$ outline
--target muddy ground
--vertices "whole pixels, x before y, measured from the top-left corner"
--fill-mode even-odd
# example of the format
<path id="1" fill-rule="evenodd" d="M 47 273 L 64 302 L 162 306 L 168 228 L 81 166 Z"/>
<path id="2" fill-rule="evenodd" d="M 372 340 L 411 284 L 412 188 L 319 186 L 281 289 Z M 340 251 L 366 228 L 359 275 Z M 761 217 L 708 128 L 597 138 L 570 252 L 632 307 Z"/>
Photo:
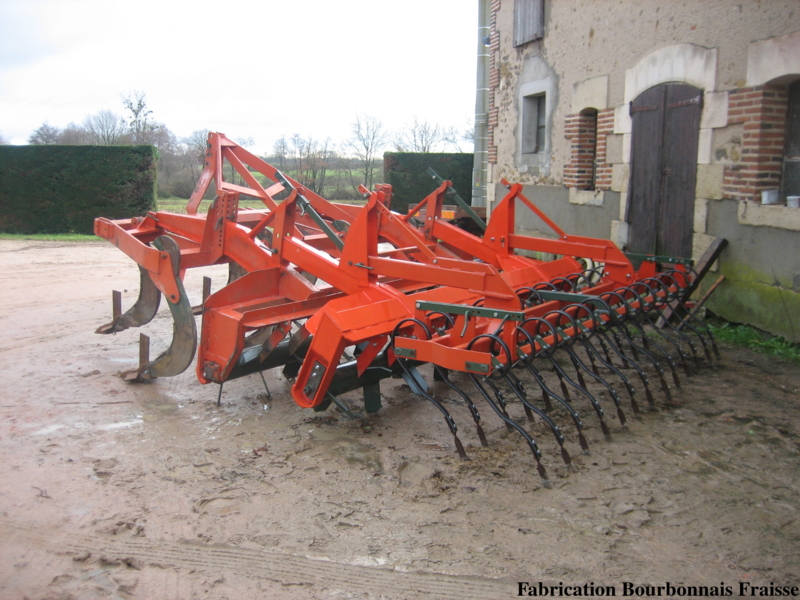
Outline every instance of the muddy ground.
<path id="1" fill-rule="evenodd" d="M 440 413 L 396 379 L 383 383 L 383 410 L 351 421 L 335 409 L 319 414 L 296 407 L 279 372 L 266 374 L 273 399 L 268 400 L 258 375 L 225 384 L 221 408 L 216 407 L 217 387 L 199 385 L 193 372 L 147 384 L 127 384 L 116 374 L 136 365 L 138 330 L 103 336 L 92 332 L 109 318 L 111 289 L 123 290 L 125 308 L 137 297 L 138 271 L 128 258 L 106 243 L 0 242 L 0 372 L 0 597 L 6 599 L 187 598 L 436 598 L 515 598 L 519 582 L 614 585 L 621 596 L 624 582 L 738 587 L 739 581 L 800 585 L 800 368 L 744 350 L 724 347 L 721 364 L 696 370 L 670 404 L 656 388 L 657 411 L 646 411 L 625 430 L 608 414 L 614 441 L 604 440 L 596 418 L 579 402 L 592 454 L 582 455 L 569 420 L 557 413 L 574 462 L 572 473 L 563 466 L 554 439 L 537 423 L 531 429 L 541 446 L 554 489 L 543 488 L 526 446 L 481 403 L 490 449 L 481 448 L 467 411 L 441 383 L 432 387 L 454 414 L 471 460 L 460 461 Z M 153 355 L 168 345 L 172 325 L 165 307 L 146 329 L 153 339 Z M 187 275 L 189 295 L 199 300 L 202 272 Z M 210 269 L 216 288 L 225 280 L 225 269 Z M 357 393 L 344 398 L 354 410 L 364 411 Z M 520 405 L 509 410 L 524 423 Z"/>

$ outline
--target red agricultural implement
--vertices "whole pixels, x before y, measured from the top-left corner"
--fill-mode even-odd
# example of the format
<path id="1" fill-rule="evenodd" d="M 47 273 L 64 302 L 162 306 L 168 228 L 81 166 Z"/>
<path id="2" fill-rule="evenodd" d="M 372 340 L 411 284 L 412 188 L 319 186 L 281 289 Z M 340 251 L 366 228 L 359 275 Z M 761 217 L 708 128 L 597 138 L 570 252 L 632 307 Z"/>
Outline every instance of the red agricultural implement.
<path id="1" fill-rule="evenodd" d="M 522 185 L 511 185 L 486 224 L 467 209 L 483 232 L 482 238 L 466 232 L 441 218 L 443 202 L 454 194 L 447 180 L 405 216 L 390 211 L 391 186 L 378 185 L 374 191 L 363 190 L 365 206 L 331 203 L 220 134 L 210 133 L 205 168 L 184 214 L 156 212 L 128 220 L 96 219 L 94 231 L 133 258 L 142 272 L 139 299 L 124 315 L 117 306 L 113 321 L 97 330 L 108 334 L 150 322 L 164 294 L 174 320 L 174 337 L 167 351 L 153 361 L 146 359 L 128 377 L 143 380 L 177 375 L 189 367 L 197 353 L 196 374 L 201 383 L 223 383 L 228 380 L 279 366 L 292 382 L 291 394 L 298 405 L 323 411 L 343 393 L 363 387 L 367 413 L 380 409 L 380 380 L 399 375 L 443 414 L 460 456 L 466 456 L 450 411 L 432 395 L 416 367 L 425 362 L 434 365 L 434 376 L 448 385 L 470 410 L 481 443 L 487 445 L 478 410 L 470 394 L 454 382 L 453 371 L 464 372 L 478 393 L 510 430 L 519 431 L 531 449 L 541 478 L 548 481 L 540 450 L 530 433 L 508 414 L 508 404 L 519 402 L 529 420 L 539 417 L 553 435 L 567 464 L 572 460 L 554 416 L 563 412 L 573 424 L 582 450 L 589 450 L 577 405 L 592 409 L 605 436 L 611 436 L 603 406 L 586 381 L 607 391 L 621 425 L 627 420 L 615 385 L 625 387 L 632 411 L 639 412 L 635 389 L 627 373 L 641 381 L 649 404 L 655 403 L 647 373 L 655 374 L 666 397 L 672 397 L 666 373 L 679 388 L 678 362 L 685 370 L 718 352 L 706 324 L 689 315 L 679 327 L 652 328 L 655 334 L 644 335 L 644 325 L 653 325 L 665 307 L 685 316 L 684 298 L 693 278 L 690 260 L 625 255 L 612 242 L 566 234 L 522 194 Z M 186 269 L 230 263 L 231 280 L 193 312 L 182 283 Z M 519 205 L 534 212 L 554 233 L 553 240 L 515 234 L 515 213 Z M 198 214 L 198 206 L 213 180 L 217 194 L 206 214 Z M 239 208 L 242 195 L 262 201 L 263 210 Z M 542 398 L 538 402 L 524 388 L 534 382 Z M 225 180 L 225 171 L 238 173 L 240 184 Z M 545 254 L 561 257 L 547 262 L 528 257 Z M 199 342 L 194 312 L 202 313 Z M 558 391 L 546 380 L 558 378 Z M 556 357 L 567 357 L 568 370 Z"/>

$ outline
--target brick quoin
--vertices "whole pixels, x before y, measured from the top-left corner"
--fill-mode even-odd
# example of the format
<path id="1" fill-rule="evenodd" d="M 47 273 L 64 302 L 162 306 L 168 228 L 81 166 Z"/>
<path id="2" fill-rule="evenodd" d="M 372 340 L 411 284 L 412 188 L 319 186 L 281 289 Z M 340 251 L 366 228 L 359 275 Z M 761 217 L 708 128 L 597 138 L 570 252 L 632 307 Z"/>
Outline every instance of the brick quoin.
<path id="1" fill-rule="evenodd" d="M 500 10 L 501 0 L 491 0 L 490 9 L 491 13 L 490 20 L 490 54 L 489 77 L 488 86 L 490 90 L 489 94 L 488 111 L 488 146 L 487 159 L 490 164 L 496 164 L 498 152 L 495 140 L 495 129 L 499 123 L 499 108 L 495 106 L 495 95 L 500 82 L 500 72 L 496 64 L 496 58 L 500 43 L 499 36 L 496 25 L 497 12 Z"/>
<path id="2" fill-rule="evenodd" d="M 780 187 L 781 169 L 785 139 L 785 125 L 788 106 L 788 94 L 786 88 L 775 86 L 765 85 L 738 89 L 729 93 L 728 125 L 743 123 L 742 156 L 740 163 L 725 166 L 723 186 L 724 197 L 742 200 L 749 199 L 758 200 L 762 190 L 773 189 Z"/>

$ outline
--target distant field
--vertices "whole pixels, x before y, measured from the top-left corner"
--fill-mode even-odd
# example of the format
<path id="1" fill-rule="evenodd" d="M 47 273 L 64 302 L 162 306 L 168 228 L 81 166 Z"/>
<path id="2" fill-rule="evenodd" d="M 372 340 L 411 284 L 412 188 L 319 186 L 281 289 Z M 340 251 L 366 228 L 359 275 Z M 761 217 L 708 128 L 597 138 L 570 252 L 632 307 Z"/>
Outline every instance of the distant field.
<path id="1" fill-rule="evenodd" d="M 72 242 L 96 241 L 99 239 L 93 235 L 75 234 L 22 234 L 0 233 L 0 240 L 26 240 Z"/>

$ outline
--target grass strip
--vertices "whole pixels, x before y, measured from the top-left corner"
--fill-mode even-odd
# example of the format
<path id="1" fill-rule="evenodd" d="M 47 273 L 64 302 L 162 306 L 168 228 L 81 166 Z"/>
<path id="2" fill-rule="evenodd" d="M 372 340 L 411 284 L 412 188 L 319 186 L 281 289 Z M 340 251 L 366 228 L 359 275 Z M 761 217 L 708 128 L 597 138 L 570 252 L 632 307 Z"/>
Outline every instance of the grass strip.
<path id="1" fill-rule="evenodd" d="M 788 361 L 800 364 L 800 344 L 793 343 L 780 336 L 776 336 L 764 339 L 758 330 L 746 325 L 725 322 L 719 325 L 709 324 L 716 339 L 732 345 L 748 348 L 757 352 L 782 358 Z"/>

